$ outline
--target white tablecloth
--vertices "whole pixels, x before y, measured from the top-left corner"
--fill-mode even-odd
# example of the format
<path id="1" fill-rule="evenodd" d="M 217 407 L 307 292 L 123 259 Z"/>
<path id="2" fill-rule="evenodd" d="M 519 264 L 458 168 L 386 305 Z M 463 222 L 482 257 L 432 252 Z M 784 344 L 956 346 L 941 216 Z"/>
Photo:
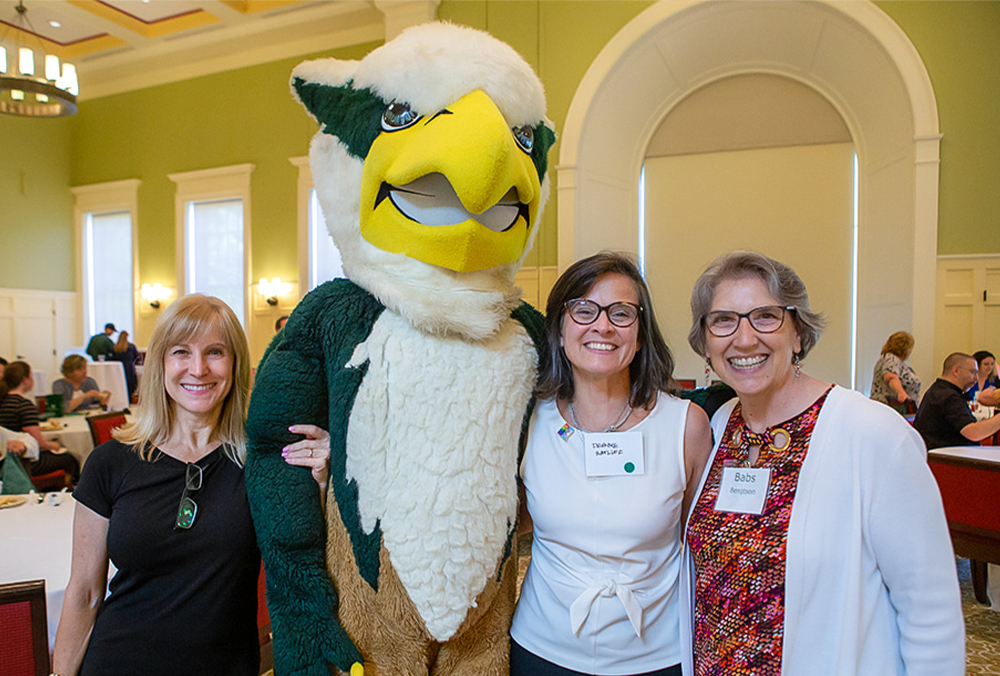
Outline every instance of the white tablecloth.
<path id="1" fill-rule="evenodd" d="M 87 420 L 85 415 L 73 415 L 52 419 L 41 423 L 42 436 L 49 440 L 56 441 L 77 459 L 82 467 L 93 448 L 93 443 Z M 58 430 L 47 429 L 53 423 L 61 426 Z M 95 414 L 103 413 L 103 411 L 96 411 Z"/>
<path id="2" fill-rule="evenodd" d="M 96 411 L 87 411 L 82 414 L 70 415 L 52 419 L 41 424 L 42 435 L 47 439 L 56 441 L 70 453 L 78 459 L 82 468 L 94 447 L 87 419 L 88 415 L 99 415 L 105 412 L 98 410 Z M 47 428 L 53 423 L 60 425 L 59 429 L 52 430 Z M 125 419 L 131 423 L 132 417 L 127 415 Z"/>
<path id="3" fill-rule="evenodd" d="M 111 395 L 108 405 L 108 411 L 122 410 L 128 407 L 129 400 L 123 365 L 121 362 L 112 361 L 96 362 L 87 362 L 87 374 L 96 381 L 101 391 L 109 391 Z"/>
<path id="4" fill-rule="evenodd" d="M 70 494 L 63 494 L 63 503 L 57 507 L 50 504 L 29 504 L 0 510 L 0 583 L 45 579 L 46 583 L 49 650 L 52 650 L 66 587 L 69 579 L 71 562 L 72 527 L 75 502 Z"/>

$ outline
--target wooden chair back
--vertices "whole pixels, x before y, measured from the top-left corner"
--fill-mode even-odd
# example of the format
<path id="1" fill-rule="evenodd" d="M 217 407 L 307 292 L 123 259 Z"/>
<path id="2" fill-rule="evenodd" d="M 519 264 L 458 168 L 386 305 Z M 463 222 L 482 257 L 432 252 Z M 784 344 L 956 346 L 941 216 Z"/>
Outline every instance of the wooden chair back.
<path id="1" fill-rule="evenodd" d="M 0 626 L 3 630 L 0 640 L 0 676 L 46 676 L 50 671 L 45 587 L 44 580 L 0 584 Z"/>

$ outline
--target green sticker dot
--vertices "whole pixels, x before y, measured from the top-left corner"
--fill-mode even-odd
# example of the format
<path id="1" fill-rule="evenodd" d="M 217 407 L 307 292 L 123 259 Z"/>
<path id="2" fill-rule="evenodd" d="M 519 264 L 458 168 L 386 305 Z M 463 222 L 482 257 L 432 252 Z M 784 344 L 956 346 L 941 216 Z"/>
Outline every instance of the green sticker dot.
<path id="1" fill-rule="evenodd" d="M 624 467 L 624 470 L 628 473 L 632 473 L 635 469 L 635 465 L 631 462 L 627 462 Z"/>

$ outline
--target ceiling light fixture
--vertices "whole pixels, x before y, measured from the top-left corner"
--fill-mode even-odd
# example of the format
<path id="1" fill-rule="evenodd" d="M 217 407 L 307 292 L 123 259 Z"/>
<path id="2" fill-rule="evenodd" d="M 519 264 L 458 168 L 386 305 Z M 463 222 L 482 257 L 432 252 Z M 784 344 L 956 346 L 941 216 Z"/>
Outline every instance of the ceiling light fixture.
<path id="1" fill-rule="evenodd" d="M 19 0 L 13 22 L 0 40 L 0 113 L 31 117 L 58 117 L 71 115 L 77 112 L 76 96 L 80 93 L 75 65 L 67 63 L 60 64 L 58 56 L 44 53 L 43 45 L 28 18 L 23 0 Z M 15 44 L 12 35 L 33 36 L 43 56 L 36 69 L 36 49 L 25 44 Z"/>

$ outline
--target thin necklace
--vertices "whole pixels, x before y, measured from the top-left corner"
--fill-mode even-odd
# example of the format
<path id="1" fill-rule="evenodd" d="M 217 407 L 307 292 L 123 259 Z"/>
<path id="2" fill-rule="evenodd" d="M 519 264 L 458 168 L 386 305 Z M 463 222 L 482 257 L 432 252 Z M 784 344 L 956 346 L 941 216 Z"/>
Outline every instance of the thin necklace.
<path id="1" fill-rule="evenodd" d="M 577 422 L 572 402 L 568 402 L 568 409 L 571 421 L 573 426 L 582 431 L 588 433 L 599 433 L 616 432 L 628 419 L 633 411 L 633 408 L 627 399 L 625 404 L 613 423 L 601 432 L 586 429 Z"/>

